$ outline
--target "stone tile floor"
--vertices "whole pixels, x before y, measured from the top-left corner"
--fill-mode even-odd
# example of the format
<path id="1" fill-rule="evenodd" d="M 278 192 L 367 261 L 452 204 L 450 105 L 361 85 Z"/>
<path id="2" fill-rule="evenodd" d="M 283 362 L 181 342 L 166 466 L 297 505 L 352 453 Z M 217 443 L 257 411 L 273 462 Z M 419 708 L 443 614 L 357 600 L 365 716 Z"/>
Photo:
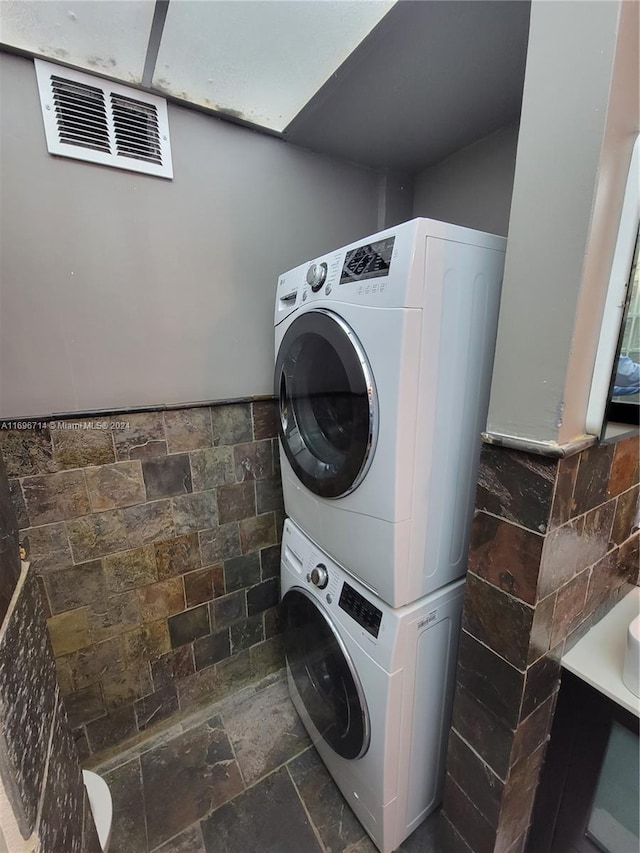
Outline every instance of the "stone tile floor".
<path id="1" fill-rule="evenodd" d="M 333 782 L 309 740 L 290 701 L 282 673 L 205 709 L 93 769 L 105 778 L 112 792 L 114 812 L 110 853 L 325 853 L 375 853 L 375 848 Z M 468 849 L 448 823 L 437 811 L 399 849 L 405 853 L 468 853 Z"/>

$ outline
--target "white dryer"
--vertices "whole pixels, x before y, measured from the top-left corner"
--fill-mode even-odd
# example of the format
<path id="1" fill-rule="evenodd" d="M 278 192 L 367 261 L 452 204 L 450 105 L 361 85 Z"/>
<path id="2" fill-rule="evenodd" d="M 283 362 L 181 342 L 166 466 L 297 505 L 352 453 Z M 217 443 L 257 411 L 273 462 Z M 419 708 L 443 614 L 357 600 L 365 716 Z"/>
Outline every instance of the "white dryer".
<path id="1" fill-rule="evenodd" d="M 394 851 L 439 803 L 444 777 L 464 583 L 463 579 L 415 603 L 395 610 L 382 602 L 321 552 L 290 520 L 286 521 L 283 535 L 281 573 L 281 617 L 290 693 L 294 704 L 325 765 L 368 834 L 382 853 Z"/>
<path id="2" fill-rule="evenodd" d="M 485 427 L 506 239 L 431 220 L 415 219 L 335 251 L 283 274 L 278 281 L 275 311 L 275 394 L 279 401 L 279 430 L 285 510 L 318 545 L 377 595 L 392 606 L 403 606 L 465 574 L 469 524 L 473 507 L 481 432 Z"/>

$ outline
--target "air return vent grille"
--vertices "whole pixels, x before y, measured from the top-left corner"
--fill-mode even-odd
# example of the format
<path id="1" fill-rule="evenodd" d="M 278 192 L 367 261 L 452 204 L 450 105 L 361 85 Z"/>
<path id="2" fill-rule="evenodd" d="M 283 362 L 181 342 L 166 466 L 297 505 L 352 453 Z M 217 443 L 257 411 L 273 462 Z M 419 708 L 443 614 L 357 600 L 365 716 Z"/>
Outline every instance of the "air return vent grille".
<path id="1" fill-rule="evenodd" d="M 40 60 L 35 61 L 48 149 L 53 154 L 168 178 L 172 178 L 172 169 L 166 100 Z"/>

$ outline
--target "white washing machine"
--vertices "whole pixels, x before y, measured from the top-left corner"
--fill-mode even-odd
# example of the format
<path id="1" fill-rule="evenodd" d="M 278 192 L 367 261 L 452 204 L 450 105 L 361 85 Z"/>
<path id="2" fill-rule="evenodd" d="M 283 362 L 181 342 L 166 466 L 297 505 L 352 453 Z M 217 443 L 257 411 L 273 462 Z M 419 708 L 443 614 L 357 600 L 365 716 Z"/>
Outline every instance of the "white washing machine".
<path id="1" fill-rule="evenodd" d="M 465 575 L 469 525 L 473 507 L 481 434 L 486 422 L 506 239 L 431 220 L 415 219 L 335 251 L 283 274 L 278 281 L 275 311 L 275 394 L 279 401 L 279 430 L 285 511 L 320 546 L 379 597 L 393 606 L 402 606 Z"/>
<path id="2" fill-rule="evenodd" d="M 281 616 L 290 692 L 294 704 L 325 765 L 368 834 L 382 853 L 394 851 L 439 803 L 444 777 L 464 583 L 462 579 L 418 602 L 395 610 L 370 594 L 367 589 L 324 554 L 288 519 L 283 534 L 281 572 Z"/>

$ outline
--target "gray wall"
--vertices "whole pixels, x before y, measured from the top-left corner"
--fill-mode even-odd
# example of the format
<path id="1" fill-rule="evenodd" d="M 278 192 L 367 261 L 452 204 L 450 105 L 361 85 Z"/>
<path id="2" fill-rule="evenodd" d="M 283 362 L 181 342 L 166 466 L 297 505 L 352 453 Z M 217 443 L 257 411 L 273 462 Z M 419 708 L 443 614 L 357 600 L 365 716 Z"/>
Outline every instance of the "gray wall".
<path id="1" fill-rule="evenodd" d="M 512 194 L 518 135 L 518 124 L 513 123 L 461 150 L 440 163 L 420 173 L 415 181 L 413 215 L 442 220 L 504 236 L 508 234 L 509 214 Z"/>
<path id="2" fill-rule="evenodd" d="M 634 2 L 549 2 L 533 0 L 528 53 L 499 326 L 487 431 L 497 436 L 536 442 L 543 449 L 579 440 L 585 430 L 586 407 L 608 279 L 634 137 L 639 125 L 638 66 L 638 4 Z"/>
<path id="3" fill-rule="evenodd" d="M 1 181 L 0 352 L 0 416 L 13 417 L 100 408 L 183 402 L 271 393 L 273 342 L 272 317 L 276 278 L 281 271 L 377 229 L 379 182 L 376 172 L 324 158 L 265 136 L 180 107 L 168 108 L 175 178 L 168 181 L 50 156 L 47 152 L 33 66 L 30 60 L 0 54 L 2 114 L 0 128 Z"/>

